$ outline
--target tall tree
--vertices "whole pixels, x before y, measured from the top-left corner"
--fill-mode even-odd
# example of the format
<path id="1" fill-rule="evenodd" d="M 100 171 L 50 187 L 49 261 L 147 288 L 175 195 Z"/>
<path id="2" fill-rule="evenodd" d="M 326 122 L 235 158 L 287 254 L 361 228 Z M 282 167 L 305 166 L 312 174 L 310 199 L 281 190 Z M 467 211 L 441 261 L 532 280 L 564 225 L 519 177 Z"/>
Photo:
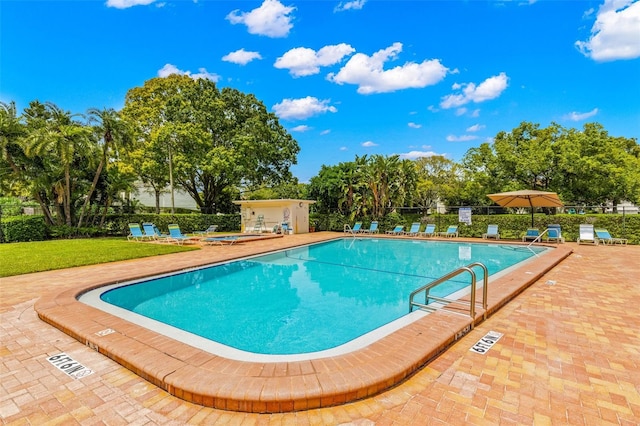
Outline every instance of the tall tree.
<path id="1" fill-rule="evenodd" d="M 254 97 L 226 87 L 220 92 L 212 81 L 204 79 L 195 80 L 187 76 L 172 75 L 165 78 L 155 78 L 146 82 L 143 87 L 131 89 L 127 94 L 126 104 L 123 112 L 130 120 L 138 124 L 138 130 L 148 149 L 158 149 L 166 153 L 166 160 L 171 156 L 170 166 L 177 182 L 195 201 L 203 213 L 214 213 L 225 198 L 225 188 L 242 184 L 250 186 L 290 180 L 290 166 L 295 163 L 299 148 L 297 143 L 279 123 L 275 115 L 267 112 L 263 104 Z"/>
<path id="2" fill-rule="evenodd" d="M 132 139 L 132 133 L 126 122 L 121 119 L 119 113 L 112 109 L 104 109 L 102 110 L 91 108 L 88 113 L 90 123 L 93 123 L 93 130 L 96 137 L 101 148 L 100 160 L 95 172 L 90 189 L 86 195 L 77 225 L 78 228 L 82 226 L 84 217 L 106 163 L 112 154 L 117 157 L 117 151 L 119 147 L 127 148 L 131 143 Z"/>
<path id="3" fill-rule="evenodd" d="M 32 156 L 44 156 L 59 163 L 63 171 L 63 180 L 54 184 L 54 189 L 58 203 L 62 208 L 66 225 L 72 226 L 72 192 L 71 169 L 77 154 L 88 147 L 91 129 L 74 120 L 74 115 L 61 109 L 52 103 L 46 103 L 45 108 L 47 116 L 39 118 L 40 122 L 30 131 L 26 139 L 26 154 Z"/>

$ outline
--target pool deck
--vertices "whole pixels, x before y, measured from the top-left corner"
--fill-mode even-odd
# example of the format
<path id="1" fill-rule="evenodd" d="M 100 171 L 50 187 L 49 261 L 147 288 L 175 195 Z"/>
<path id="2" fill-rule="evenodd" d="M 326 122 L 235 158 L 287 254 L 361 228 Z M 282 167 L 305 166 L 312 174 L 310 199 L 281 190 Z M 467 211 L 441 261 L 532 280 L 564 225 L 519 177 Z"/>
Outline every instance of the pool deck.
<path id="1" fill-rule="evenodd" d="M 315 233 L 229 246 L 206 247 L 199 251 L 0 279 L 0 306 L 2 330 L 2 368 L 0 372 L 0 418 L 4 424 L 214 424 L 465 424 L 638 424 L 640 408 L 640 288 L 635 279 L 640 275 L 640 246 L 612 247 L 560 244 L 555 256 L 568 257 L 548 271 L 548 255 L 490 286 L 489 300 L 493 315 L 457 340 L 452 340 L 451 332 L 465 328 L 462 316 L 443 313 L 431 315 L 362 350 L 343 356 L 299 363 L 242 363 L 214 356 L 163 337 L 75 302 L 77 292 L 107 282 L 196 266 L 332 237 L 330 233 Z M 76 381 L 53 367 L 45 358 L 63 352 L 96 372 Z M 468 350 L 489 331 L 505 334 L 485 355 Z M 102 354 L 39 319 L 36 312 L 98 350 Z M 228 411 L 284 411 L 304 409 L 293 413 L 260 414 Z M 94 333 L 112 327 L 116 332 L 100 338 Z M 117 360 L 150 381 L 145 380 L 113 360 Z M 344 398 L 356 401 L 340 405 Z"/>

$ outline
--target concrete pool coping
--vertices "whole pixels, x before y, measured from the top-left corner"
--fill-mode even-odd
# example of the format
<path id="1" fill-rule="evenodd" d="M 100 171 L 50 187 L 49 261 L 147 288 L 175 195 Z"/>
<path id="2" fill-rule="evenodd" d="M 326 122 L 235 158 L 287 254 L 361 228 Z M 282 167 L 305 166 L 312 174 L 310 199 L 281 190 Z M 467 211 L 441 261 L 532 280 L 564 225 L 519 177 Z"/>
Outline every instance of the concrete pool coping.
<path id="1" fill-rule="evenodd" d="M 463 336 L 470 320 L 461 315 L 439 311 L 425 317 L 360 350 L 338 356 L 305 361 L 266 363 L 234 361 L 197 349 L 80 303 L 76 297 L 87 290 L 116 282 L 111 274 L 90 277 L 81 285 L 42 297 L 35 305 L 38 316 L 86 345 L 109 357 L 160 388 L 182 399 L 206 406 L 228 410 L 252 412 L 283 412 L 331 406 L 372 396 L 401 382 Z M 489 316 L 573 252 L 568 246 L 559 245 L 549 253 L 534 260 L 493 281 L 489 293 Z M 330 240 L 342 236 L 334 233 L 318 233 L 303 240 L 289 237 L 275 241 L 281 248 L 306 244 L 310 238 L 316 241 Z M 121 268 L 116 272 L 120 281 L 140 278 L 158 273 L 144 268 Z M 214 254 L 231 259 L 244 256 L 246 251 L 239 246 L 208 248 Z M 107 329 L 115 331 L 102 337 L 96 334 Z M 476 323 L 482 320 L 482 312 L 477 312 Z M 185 264 L 176 264 L 174 270 L 181 270 Z M 200 264 L 212 263 L 201 257 Z M 455 241 L 479 242 L 460 238 Z M 275 250 L 272 243 L 266 251 Z M 215 250 L 229 250 L 223 254 Z"/>

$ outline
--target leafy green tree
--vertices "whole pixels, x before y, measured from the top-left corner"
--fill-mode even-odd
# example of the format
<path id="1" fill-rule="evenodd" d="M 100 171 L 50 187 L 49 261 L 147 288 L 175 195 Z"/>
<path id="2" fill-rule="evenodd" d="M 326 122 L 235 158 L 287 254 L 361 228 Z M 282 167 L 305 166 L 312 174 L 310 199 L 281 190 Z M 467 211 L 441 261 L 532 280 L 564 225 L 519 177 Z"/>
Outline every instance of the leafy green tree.
<path id="1" fill-rule="evenodd" d="M 425 210 L 435 206 L 438 201 L 449 203 L 451 199 L 456 197 L 460 178 L 458 171 L 459 168 L 457 164 L 443 156 L 434 155 L 436 156 L 423 157 L 416 159 L 414 163 L 417 175 L 417 185 L 415 195 L 416 202 L 421 208 Z"/>
<path id="2" fill-rule="evenodd" d="M 124 115 L 135 124 L 147 151 L 157 150 L 150 158 L 160 158 L 169 163 L 169 174 L 194 200 L 203 213 L 216 213 L 226 195 L 226 187 L 255 186 L 262 184 L 273 184 L 291 179 L 290 166 L 295 163 L 299 147 L 297 143 L 279 123 L 275 115 L 267 112 L 265 106 L 252 95 L 248 95 L 231 88 L 225 88 L 220 91 L 212 81 L 204 79 L 194 80 L 187 76 L 172 75 L 165 78 L 156 78 L 146 81 L 144 86 L 132 89 L 127 94 Z"/>
<path id="3" fill-rule="evenodd" d="M 598 123 L 586 123 L 581 131 L 572 128 L 563 134 L 558 143 L 558 172 L 554 185 L 565 200 L 569 200 L 574 203 L 590 205 L 604 205 L 610 201 L 615 207 L 620 201 L 625 200 L 636 203 L 640 202 L 640 146 L 635 139 L 609 136 L 607 131 Z"/>
<path id="4" fill-rule="evenodd" d="M 560 127 L 554 123 L 547 128 L 541 130 L 539 125 L 523 121 L 519 126 L 508 133 L 503 131 L 499 132 L 494 140 L 494 150 L 500 169 L 500 178 L 509 190 L 524 189 L 530 189 L 549 190 L 556 170 L 556 157 L 554 151 L 554 146 L 560 133 Z"/>

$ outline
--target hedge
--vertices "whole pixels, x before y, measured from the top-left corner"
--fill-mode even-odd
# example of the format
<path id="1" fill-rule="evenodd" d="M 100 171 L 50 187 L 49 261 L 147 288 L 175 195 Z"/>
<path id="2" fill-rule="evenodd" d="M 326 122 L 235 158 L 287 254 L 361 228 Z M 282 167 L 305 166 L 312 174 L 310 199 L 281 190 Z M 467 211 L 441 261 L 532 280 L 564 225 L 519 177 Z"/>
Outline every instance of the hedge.
<path id="1" fill-rule="evenodd" d="M 208 215 L 197 213 L 195 214 L 128 214 L 108 215 L 105 221 L 104 228 L 112 235 L 128 235 L 129 231 L 128 224 L 149 222 L 153 223 L 163 232 L 168 233 L 168 224 L 179 224 L 182 233 L 190 233 L 207 229 L 211 225 L 218 225 L 218 232 L 240 232 L 240 214 Z"/>
<path id="2" fill-rule="evenodd" d="M 11 216 L 13 217 L 3 218 L 0 224 L 2 238 L 0 238 L 0 242 L 17 242 L 40 241 L 45 240 L 47 235 L 45 222 L 43 216 Z"/>
<path id="3" fill-rule="evenodd" d="M 404 225 L 407 231 L 413 222 L 421 222 L 423 230 L 426 223 L 435 223 L 437 232 L 445 231 L 449 225 L 459 225 L 459 235 L 463 237 L 470 237 L 479 238 L 486 232 L 488 224 L 497 224 L 502 239 L 512 239 L 519 240 L 531 225 L 531 214 L 472 215 L 472 225 L 458 223 L 458 214 L 439 214 L 424 216 L 417 214 L 400 215 L 396 213 L 391 213 L 378 221 L 380 232 L 384 232 L 391 229 L 397 225 Z M 579 234 L 579 225 L 586 223 L 593 224 L 595 228 L 606 228 L 614 237 L 627 238 L 630 244 L 640 244 L 640 215 L 602 214 L 588 214 L 584 215 L 570 214 L 560 214 L 550 215 L 539 213 L 534 215 L 534 226 L 542 231 L 550 224 L 559 224 L 562 230 L 562 234 L 566 241 L 576 241 Z M 345 223 L 351 226 L 357 221 L 363 222 L 363 228 L 369 228 L 371 219 L 363 217 L 350 220 L 343 215 L 335 214 L 324 215 L 320 214 L 312 214 L 310 220 L 317 230 L 342 231 Z"/>

